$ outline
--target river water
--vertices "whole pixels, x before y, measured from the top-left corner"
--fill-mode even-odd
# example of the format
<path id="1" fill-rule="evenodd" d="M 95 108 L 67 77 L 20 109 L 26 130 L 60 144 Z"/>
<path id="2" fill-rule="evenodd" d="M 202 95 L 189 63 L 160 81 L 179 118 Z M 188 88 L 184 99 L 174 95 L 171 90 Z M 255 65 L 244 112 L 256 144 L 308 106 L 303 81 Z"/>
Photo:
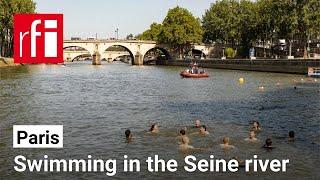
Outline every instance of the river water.
<path id="1" fill-rule="evenodd" d="M 241 179 L 253 179 L 259 177 L 267 179 L 302 179 L 319 178 L 320 126 L 320 104 L 319 81 L 300 75 L 224 70 L 207 69 L 211 77 L 204 79 L 182 79 L 178 74 L 184 67 L 136 66 L 132 66 L 122 63 L 104 64 L 100 66 L 92 66 L 89 61 L 82 63 L 70 63 L 65 67 L 58 65 L 39 65 L 5 68 L 1 68 L 0 95 L 0 179 L 9 179 L 24 178 L 28 179 L 41 178 L 63 179 L 106 178 L 106 174 L 102 172 L 92 173 L 45 173 L 29 172 L 19 173 L 14 171 L 14 157 L 21 154 L 30 159 L 42 159 L 45 154 L 54 159 L 86 159 L 89 153 L 96 159 L 117 159 L 118 170 L 115 179 L 136 179 L 140 178 L 159 179 L 169 178 L 174 179 L 211 179 L 215 177 L 219 179 L 234 177 Z M 241 169 L 235 173 L 201 172 L 189 173 L 183 170 L 185 154 L 178 151 L 178 145 L 175 139 L 178 129 L 193 125 L 193 121 L 198 118 L 208 127 L 209 135 L 205 137 L 190 136 L 192 146 L 208 149 L 207 150 L 193 153 L 198 159 L 209 159 L 210 153 L 217 158 L 227 159 L 237 156 L 241 159 L 251 159 L 255 153 L 261 159 L 291 159 L 286 172 L 274 173 L 270 171 L 255 173 L 246 173 Z M 36 124 L 64 125 L 64 149 L 12 149 L 12 125 L 20 125 Z M 148 173 L 145 161 L 147 157 L 156 154 L 165 160 L 177 159 L 179 167 L 177 172 Z M 122 171 L 122 159 L 125 154 L 132 158 L 141 160 L 141 172 L 126 173 Z M 248 135 L 249 123 L 255 119 L 259 121 L 263 130 L 256 136 L 261 142 L 251 143 L 243 141 Z M 236 149 L 228 151 L 221 150 L 219 145 L 223 136 L 228 136 Z M 272 138 L 275 148 L 270 153 L 261 148 L 266 137 Z M 152 136 L 146 133 L 153 122 L 160 124 L 160 135 Z M 125 143 L 124 132 L 129 127 L 135 136 L 131 143 Z M 292 142 L 287 141 L 287 135 L 290 130 L 295 130 L 296 140 Z M 240 76 L 246 80 L 242 85 L 237 82 Z M 265 91 L 258 91 L 258 86 L 263 86 Z"/>

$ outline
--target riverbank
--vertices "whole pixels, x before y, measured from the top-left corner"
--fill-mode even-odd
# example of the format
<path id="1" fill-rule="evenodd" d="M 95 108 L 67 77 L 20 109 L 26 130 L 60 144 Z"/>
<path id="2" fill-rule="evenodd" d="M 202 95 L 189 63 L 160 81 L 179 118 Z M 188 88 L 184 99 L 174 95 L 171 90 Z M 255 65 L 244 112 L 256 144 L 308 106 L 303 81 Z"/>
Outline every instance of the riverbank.
<path id="1" fill-rule="evenodd" d="M 0 67 L 16 66 L 20 66 L 22 64 L 15 64 L 13 58 L 7 58 L 1 57 L 0 60 Z"/>
<path id="2" fill-rule="evenodd" d="M 236 70 L 255 71 L 269 72 L 286 73 L 302 74 L 306 74 L 308 67 L 320 67 L 320 59 L 292 59 L 294 60 L 282 59 L 275 60 L 265 59 L 254 60 L 244 59 L 229 59 L 225 60 L 217 59 L 205 59 L 207 60 L 202 60 L 196 61 L 203 67 L 207 68 L 228 69 Z M 179 60 L 165 60 L 163 61 L 157 61 L 157 65 L 174 66 L 187 66 L 191 61 Z"/>

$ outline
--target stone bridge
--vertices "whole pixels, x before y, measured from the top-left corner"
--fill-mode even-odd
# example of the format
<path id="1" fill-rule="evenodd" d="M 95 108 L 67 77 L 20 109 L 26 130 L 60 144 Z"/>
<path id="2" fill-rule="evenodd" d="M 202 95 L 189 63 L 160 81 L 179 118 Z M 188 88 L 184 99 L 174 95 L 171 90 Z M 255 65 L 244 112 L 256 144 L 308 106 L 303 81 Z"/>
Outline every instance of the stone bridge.
<path id="1" fill-rule="evenodd" d="M 64 61 L 67 62 L 71 62 L 75 61 L 79 58 L 80 59 L 86 58 L 90 58 L 91 60 L 91 56 L 92 56 L 90 52 L 86 50 L 64 50 Z M 123 56 L 130 56 L 130 53 L 127 51 L 104 51 L 101 55 L 101 60 L 105 60 L 109 62 L 116 60 L 116 58 Z"/>
<path id="2" fill-rule="evenodd" d="M 78 47 L 82 49 L 81 51 L 70 51 L 68 50 L 64 51 L 64 61 L 71 61 L 75 58 L 84 54 L 88 54 L 93 57 L 92 63 L 95 65 L 100 65 L 103 58 L 107 59 L 114 57 L 106 52 L 107 49 L 114 46 L 118 46 L 122 47 L 127 50 L 132 59 L 132 65 L 143 65 L 143 61 L 147 53 L 152 50 L 158 49 L 162 51 L 166 56 L 171 58 L 173 56 L 164 46 L 160 45 L 153 41 L 126 40 L 65 40 L 63 47 L 65 49 L 69 47 Z M 209 47 L 202 45 L 193 45 L 193 49 L 197 50 L 201 52 L 205 55 L 209 55 Z M 125 53 L 121 55 L 126 55 Z"/>

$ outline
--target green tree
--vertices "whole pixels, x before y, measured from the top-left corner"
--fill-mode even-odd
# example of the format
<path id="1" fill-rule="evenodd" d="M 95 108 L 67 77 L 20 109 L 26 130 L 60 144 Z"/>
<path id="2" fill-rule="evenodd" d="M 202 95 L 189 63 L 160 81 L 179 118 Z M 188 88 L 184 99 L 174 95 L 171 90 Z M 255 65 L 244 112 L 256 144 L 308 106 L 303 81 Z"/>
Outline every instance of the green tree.
<path id="1" fill-rule="evenodd" d="M 316 37 L 319 36 L 320 36 L 320 1 L 318 0 L 308 0 L 304 7 L 303 8 L 304 17 L 303 19 L 306 25 L 307 33 L 312 35 Z"/>
<path id="2" fill-rule="evenodd" d="M 153 23 L 151 24 L 149 29 L 145 31 L 141 34 L 137 36 L 137 39 L 141 40 L 145 40 L 158 41 L 159 34 L 161 30 L 162 26 L 162 25 L 157 23 Z"/>
<path id="3" fill-rule="evenodd" d="M 309 36 L 316 38 L 320 36 L 320 1 L 318 0 L 308 0 L 306 4 L 303 7 L 303 11 L 302 9 L 304 16 L 303 15 L 303 20 L 305 27 L 305 33 L 308 39 L 311 37 Z"/>
<path id="4" fill-rule="evenodd" d="M 256 34 L 257 36 L 255 40 L 259 39 L 262 40 L 264 46 L 265 48 L 265 42 L 268 40 L 272 41 L 273 36 L 276 29 L 276 22 L 274 16 L 275 15 L 272 6 L 273 6 L 272 1 L 273 0 L 258 0 L 256 6 L 258 16 L 256 24 L 256 30 L 255 28 Z M 266 57 L 266 52 L 264 47 L 264 57 Z"/>
<path id="5" fill-rule="evenodd" d="M 1 56 L 12 56 L 13 54 L 13 15 L 17 13 L 33 13 L 35 10 L 35 3 L 31 0 L 1 0 L 0 3 L 0 50 Z"/>
<path id="6" fill-rule="evenodd" d="M 226 43 L 230 43 L 234 45 L 237 40 L 239 40 L 240 33 L 239 32 L 239 27 L 240 21 L 239 16 L 239 5 L 237 1 L 233 0 L 224 0 L 218 1 L 210 5 L 212 6 L 207 10 L 202 18 L 202 22 L 204 31 L 204 39 L 206 42 L 215 41 Z"/>
<path id="7" fill-rule="evenodd" d="M 258 7 L 255 2 L 248 0 L 237 1 L 233 0 L 221 0 L 223 1 L 218 1 L 212 4 L 210 8 L 206 12 L 202 19 L 204 32 L 204 39 L 207 43 L 212 41 L 229 44 L 233 47 L 241 44 L 244 48 L 244 55 L 245 55 L 252 43 L 256 41 L 258 34 L 257 28 L 257 24 L 259 21 L 259 16 Z"/>
<path id="8" fill-rule="evenodd" d="M 259 35 L 259 30 L 258 25 L 261 18 L 259 13 L 257 4 L 256 3 L 249 0 L 242 0 L 239 5 L 238 15 L 237 17 L 239 24 L 238 23 L 239 33 L 238 40 L 239 44 L 237 45 L 242 45 L 243 51 L 244 49 L 242 56 L 247 56 L 248 54 L 249 49 L 256 40 Z"/>
<path id="9" fill-rule="evenodd" d="M 169 10 L 162 24 L 162 28 L 158 37 L 158 42 L 166 44 L 171 46 L 172 50 L 178 52 L 181 59 L 182 55 L 189 50 L 192 43 L 201 43 L 202 41 L 203 31 L 201 25 L 200 19 L 194 17 L 187 9 L 178 6 L 174 8 Z"/>
<path id="10" fill-rule="evenodd" d="M 291 48 L 292 40 L 294 39 L 294 35 L 298 32 L 298 20 L 297 9 L 297 5 L 296 1 L 290 0 L 273 0 L 272 2 L 271 11 L 273 15 L 273 17 L 275 21 L 275 31 L 277 35 L 278 39 L 286 39 L 290 44 L 289 51 L 289 55 L 291 55 Z"/>

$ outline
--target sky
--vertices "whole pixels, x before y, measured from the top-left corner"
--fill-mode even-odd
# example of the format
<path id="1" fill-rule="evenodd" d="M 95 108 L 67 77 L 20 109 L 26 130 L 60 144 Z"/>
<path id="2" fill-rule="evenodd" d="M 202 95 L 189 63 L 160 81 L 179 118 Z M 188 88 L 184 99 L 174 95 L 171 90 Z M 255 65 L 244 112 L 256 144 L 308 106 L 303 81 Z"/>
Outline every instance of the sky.
<path id="1" fill-rule="evenodd" d="M 116 36 L 115 30 L 119 28 L 119 38 L 124 38 L 129 34 L 138 34 L 149 28 L 150 24 L 153 22 L 161 23 L 166 15 L 169 9 L 178 6 L 186 8 L 195 16 L 200 18 L 215 0 L 35 0 L 36 4 L 36 13 L 60 13 L 64 14 L 64 36 L 66 40 L 72 37 L 79 37 L 84 38 L 93 37 L 97 34 L 99 39 L 112 38 Z"/>

